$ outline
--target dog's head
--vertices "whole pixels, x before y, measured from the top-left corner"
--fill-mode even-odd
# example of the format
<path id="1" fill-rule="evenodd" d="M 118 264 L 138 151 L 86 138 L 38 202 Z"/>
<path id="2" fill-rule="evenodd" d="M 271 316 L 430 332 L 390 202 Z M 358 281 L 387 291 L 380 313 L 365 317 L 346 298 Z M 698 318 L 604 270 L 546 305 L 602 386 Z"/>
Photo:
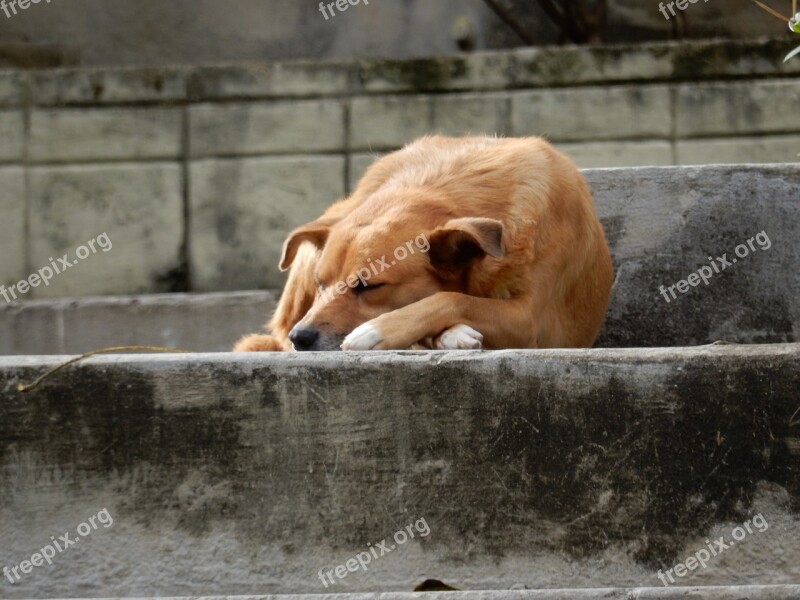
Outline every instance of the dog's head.
<path id="1" fill-rule="evenodd" d="M 289 336 L 296 350 L 338 350 L 345 336 L 358 326 L 382 314 L 408 305 L 441 291 L 466 291 L 471 269 L 487 256 L 501 257 L 503 253 L 503 226 L 500 221 L 484 218 L 441 219 L 442 225 L 431 228 L 431 214 L 420 213 L 390 214 L 368 220 L 357 211 L 340 220 L 323 218 L 294 230 L 285 241 L 280 267 L 284 271 L 291 266 L 302 243 L 309 242 L 319 250 L 314 273 L 317 293 L 312 306 L 305 316 L 292 330 Z"/>

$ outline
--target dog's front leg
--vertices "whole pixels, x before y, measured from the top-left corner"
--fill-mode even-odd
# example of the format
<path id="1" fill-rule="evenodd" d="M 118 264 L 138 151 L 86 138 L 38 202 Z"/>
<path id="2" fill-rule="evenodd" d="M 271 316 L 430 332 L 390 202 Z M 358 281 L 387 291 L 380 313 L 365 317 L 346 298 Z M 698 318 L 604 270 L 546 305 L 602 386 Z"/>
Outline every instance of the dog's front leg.
<path id="1" fill-rule="evenodd" d="M 533 314 L 525 299 L 504 300 L 471 296 L 454 292 L 440 292 L 410 305 L 382 315 L 358 327 L 346 337 L 342 345 L 342 350 L 371 350 L 404 349 L 427 337 L 436 338 L 446 330 L 463 324 L 482 334 L 484 346 L 488 348 L 533 348 Z"/>
<path id="2" fill-rule="evenodd" d="M 411 345 L 408 350 L 427 350 L 436 349 L 445 350 L 468 349 L 482 349 L 483 335 L 467 325 L 463 324 L 459 324 L 445 330 L 435 337 L 427 337 Z"/>

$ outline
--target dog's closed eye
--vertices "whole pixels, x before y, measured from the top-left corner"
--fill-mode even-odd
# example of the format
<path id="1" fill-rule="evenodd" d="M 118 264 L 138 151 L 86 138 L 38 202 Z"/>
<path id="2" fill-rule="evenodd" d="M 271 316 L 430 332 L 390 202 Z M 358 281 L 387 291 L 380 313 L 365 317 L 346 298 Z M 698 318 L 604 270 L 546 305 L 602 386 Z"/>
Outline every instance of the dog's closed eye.
<path id="1" fill-rule="evenodd" d="M 368 285 L 361 281 L 353 288 L 354 294 L 359 295 L 365 292 L 374 290 L 382 287 L 386 284 L 382 283 L 379 283 Z"/>

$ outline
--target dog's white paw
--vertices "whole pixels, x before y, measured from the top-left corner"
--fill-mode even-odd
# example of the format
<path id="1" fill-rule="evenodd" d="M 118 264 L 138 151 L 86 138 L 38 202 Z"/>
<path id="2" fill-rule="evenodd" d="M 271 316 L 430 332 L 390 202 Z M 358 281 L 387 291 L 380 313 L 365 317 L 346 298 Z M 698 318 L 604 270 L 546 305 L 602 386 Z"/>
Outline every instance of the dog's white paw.
<path id="1" fill-rule="evenodd" d="M 354 329 L 349 335 L 347 335 L 341 345 L 341 349 L 347 351 L 364 351 L 373 349 L 378 344 L 382 341 L 383 337 L 379 331 L 374 326 L 367 322 Z"/>
<path id="2" fill-rule="evenodd" d="M 440 349 L 454 350 L 457 349 L 482 349 L 483 335 L 467 325 L 463 324 L 459 324 L 446 330 L 437 337 L 435 341 L 435 348 Z"/>

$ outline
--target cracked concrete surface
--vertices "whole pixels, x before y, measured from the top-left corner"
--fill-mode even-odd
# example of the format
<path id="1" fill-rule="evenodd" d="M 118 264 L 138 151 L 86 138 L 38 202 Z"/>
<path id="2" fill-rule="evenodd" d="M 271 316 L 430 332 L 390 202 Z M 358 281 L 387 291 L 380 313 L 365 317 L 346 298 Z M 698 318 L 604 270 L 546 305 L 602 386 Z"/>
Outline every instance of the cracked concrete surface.
<path id="1" fill-rule="evenodd" d="M 113 527 L 99 529 L 15 585 L 0 581 L 4 598 L 403 591 L 431 576 L 468 589 L 661 586 L 656 571 L 670 567 L 759 513 L 770 524 L 680 580 L 681 585 L 790 584 L 800 579 L 800 524 L 798 520 L 800 344 L 726 345 L 689 348 L 550 351 L 337 353 L 257 356 L 211 355 L 97 357 L 55 375 L 24 397 L 14 389 L 59 361 L 57 357 L 0 358 L 0 497 L 0 565 L 16 565 L 58 535 L 106 507 L 114 519 Z M 338 565 L 419 518 L 425 518 L 432 533 L 402 546 L 326 589 L 318 579 L 318 570 Z"/>

